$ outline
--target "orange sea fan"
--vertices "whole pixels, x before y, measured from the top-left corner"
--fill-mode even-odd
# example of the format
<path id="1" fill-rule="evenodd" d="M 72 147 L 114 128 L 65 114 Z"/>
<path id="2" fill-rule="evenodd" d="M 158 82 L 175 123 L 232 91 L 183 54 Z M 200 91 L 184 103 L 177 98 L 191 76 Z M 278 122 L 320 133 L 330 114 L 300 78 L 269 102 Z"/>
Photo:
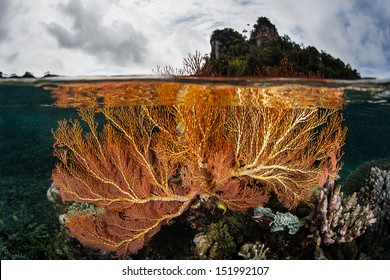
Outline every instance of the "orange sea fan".
<path id="1" fill-rule="evenodd" d="M 135 252 L 157 232 L 162 224 L 179 215 L 188 207 L 191 201 L 195 196 L 195 192 L 185 187 L 176 185 L 171 179 L 177 167 L 177 162 L 171 160 L 166 157 L 159 157 L 149 149 L 153 127 L 146 119 L 142 121 L 138 118 L 140 113 L 135 107 L 126 112 L 120 111 L 110 114 L 106 111 L 107 118 L 111 119 L 116 128 L 109 124 L 99 134 L 94 119 L 95 109 L 80 109 L 80 115 L 88 124 L 90 131 L 84 137 L 79 123 L 75 120 L 69 123 L 65 121 L 61 122 L 59 128 L 53 132 L 57 141 L 55 153 L 61 161 L 53 172 L 54 185 L 58 188 L 63 201 L 70 201 L 93 204 L 100 210 L 95 216 L 90 213 L 72 212 L 65 214 L 65 223 L 71 234 L 85 244 L 104 250 L 114 251 L 119 257 L 131 252 Z M 126 114 L 127 121 L 119 122 L 116 114 Z M 133 125 L 128 127 L 128 120 Z"/>
<path id="2" fill-rule="evenodd" d="M 244 211 L 267 203 L 270 193 L 275 193 L 286 207 L 292 208 L 311 199 L 313 185 L 321 188 L 319 184 L 324 177 L 334 179 L 339 169 L 340 149 L 344 142 L 346 130 L 341 127 L 342 118 L 336 110 L 319 110 L 310 108 L 293 109 L 250 106 L 213 106 L 205 104 L 201 106 L 147 106 L 110 108 L 80 109 L 79 114 L 90 130 L 86 134 L 78 121 L 61 121 L 57 130 L 53 132 L 55 139 L 55 154 L 60 161 L 53 172 L 54 185 L 58 190 L 64 202 L 86 203 L 95 207 L 96 211 L 68 211 L 63 217 L 70 234 L 86 245 L 113 252 L 119 257 L 138 251 L 162 226 L 183 213 L 197 196 L 208 195 L 216 197 L 231 210 Z M 102 113 L 107 122 L 103 128 L 99 129 L 95 119 L 96 112 Z"/>

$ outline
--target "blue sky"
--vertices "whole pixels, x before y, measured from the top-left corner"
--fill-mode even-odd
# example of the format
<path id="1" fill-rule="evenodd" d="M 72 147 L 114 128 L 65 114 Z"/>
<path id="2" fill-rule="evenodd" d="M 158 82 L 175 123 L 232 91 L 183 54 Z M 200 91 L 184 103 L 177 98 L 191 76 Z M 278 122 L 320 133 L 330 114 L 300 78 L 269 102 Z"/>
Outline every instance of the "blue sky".
<path id="1" fill-rule="evenodd" d="M 390 6 L 387 0 L 297 0 L 293 1 L 281 0 L 207 0 L 203 1 L 187 0 L 65 0 L 0 0 L 0 71 L 8 74 L 13 73 L 22 74 L 27 70 L 40 77 L 45 71 L 68 75 L 83 75 L 150 74 L 157 65 L 171 65 L 179 68 L 182 58 L 198 50 L 205 54 L 210 52 L 209 38 L 213 30 L 229 27 L 241 32 L 245 29 L 250 30 L 259 16 L 266 16 L 275 24 L 280 35 L 287 34 L 293 40 L 306 46 L 312 45 L 341 59 L 355 68 L 364 76 L 374 76 L 382 78 L 390 78 Z"/>

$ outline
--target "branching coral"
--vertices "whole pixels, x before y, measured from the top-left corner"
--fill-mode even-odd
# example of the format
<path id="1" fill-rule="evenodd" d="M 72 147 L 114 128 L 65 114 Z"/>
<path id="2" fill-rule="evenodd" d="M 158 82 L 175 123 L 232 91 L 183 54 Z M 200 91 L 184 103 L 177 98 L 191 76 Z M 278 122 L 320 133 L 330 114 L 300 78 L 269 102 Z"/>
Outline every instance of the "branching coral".
<path id="1" fill-rule="evenodd" d="M 252 243 L 246 243 L 242 245 L 238 255 L 248 260 L 265 260 L 266 258 L 266 253 L 268 252 L 269 248 L 266 247 L 265 244 L 261 244 L 260 242 L 256 242 Z"/>
<path id="2" fill-rule="evenodd" d="M 379 221 L 385 220 L 390 221 L 390 171 L 382 170 L 376 166 L 371 168 L 370 178 L 366 186 L 362 188 L 366 200 L 370 201 L 376 213 L 376 215 Z"/>
<path id="3" fill-rule="evenodd" d="M 310 200 L 312 194 L 311 187 L 316 186 L 321 186 L 328 180 L 334 180 L 340 168 L 338 162 L 341 156 L 340 149 L 344 142 L 346 130 L 341 128 L 342 117 L 333 111 L 327 110 L 320 112 L 316 110 L 303 109 L 289 110 L 279 110 L 274 108 L 256 107 L 251 108 L 245 107 L 234 107 L 229 113 L 227 127 L 233 141 L 233 154 L 238 165 L 232 174 L 236 177 L 247 177 L 257 181 L 271 191 L 275 192 L 283 204 L 291 209 L 301 202 Z M 327 126 L 323 127 L 328 122 Z"/>
<path id="4" fill-rule="evenodd" d="M 80 110 L 80 116 L 88 124 L 90 132 L 84 136 L 80 123 L 76 121 L 61 121 L 58 128 L 54 133 L 57 140 L 55 154 L 61 160 L 62 164 L 58 164 L 53 173 L 54 186 L 60 189 L 61 198 L 65 201 L 74 201 L 80 203 L 91 203 L 102 210 L 94 215 L 89 212 L 75 211 L 65 216 L 65 222 L 71 234 L 76 237 L 84 244 L 109 251 L 116 251 L 119 257 L 142 248 L 149 238 L 157 232 L 162 224 L 179 215 L 186 209 L 195 195 L 195 191 L 177 184 L 172 180 L 179 164 L 175 159 L 171 159 L 162 155 L 153 154 L 151 133 L 155 126 L 142 116 L 142 112 L 134 108 L 133 110 L 119 109 L 115 111 L 101 110 L 112 123 L 105 126 L 102 132 L 98 133 L 94 109 L 86 109 Z M 122 115 L 121 121 L 115 118 L 115 114 Z"/>
<path id="5" fill-rule="evenodd" d="M 338 187 L 333 188 L 333 185 L 328 184 L 327 188 L 321 191 L 317 199 L 317 203 L 314 213 L 308 218 L 310 225 L 310 230 L 312 231 L 316 246 L 316 253 L 318 257 L 322 254 L 321 245 L 328 245 L 336 243 L 341 243 L 350 242 L 364 233 L 366 229 L 376 222 L 375 216 L 369 205 L 361 206 L 357 200 L 356 193 L 347 198 L 343 194 Z"/>

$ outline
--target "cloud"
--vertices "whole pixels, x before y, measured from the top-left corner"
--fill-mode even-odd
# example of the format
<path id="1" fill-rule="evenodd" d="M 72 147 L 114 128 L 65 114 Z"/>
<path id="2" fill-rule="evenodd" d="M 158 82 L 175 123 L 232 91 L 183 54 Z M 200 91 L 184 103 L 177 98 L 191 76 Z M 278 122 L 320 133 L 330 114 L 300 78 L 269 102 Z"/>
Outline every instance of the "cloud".
<path id="1" fill-rule="evenodd" d="M 11 9 L 11 1 L 9 0 L 1 0 L 0 3 L 0 42 L 6 38 L 8 34 L 9 16 L 9 12 Z"/>
<path id="2" fill-rule="evenodd" d="M 20 52 L 14 52 L 12 53 L 6 57 L 6 61 L 9 63 L 13 63 L 18 57 L 20 54 Z"/>
<path id="3" fill-rule="evenodd" d="M 135 30 L 129 22 L 113 21 L 108 24 L 104 24 L 105 19 L 93 5 L 96 5 L 94 1 L 90 7 L 85 6 L 78 0 L 72 0 L 66 4 L 60 3 L 58 6 L 61 13 L 71 19 L 71 28 L 67 29 L 62 25 L 56 22 L 47 23 L 46 29 L 57 41 L 61 48 L 81 50 L 83 52 L 93 56 L 100 60 L 113 63 L 114 65 L 123 66 L 127 65 L 132 62 L 138 63 L 142 63 L 146 57 L 147 51 L 146 46 L 148 41 L 142 33 Z"/>
<path id="4" fill-rule="evenodd" d="M 390 39 L 389 34 L 386 35 L 383 28 L 383 22 L 379 20 L 381 13 L 377 10 L 374 17 L 372 9 L 363 8 L 359 5 L 355 4 L 348 10 L 339 12 L 338 19 L 341 41 L 343 42 L 344 52 L 348 52 L 352 55 L 355 62 L 361 66 L 370 65 L 383 65 L 386 61 L 386 44 Z"/>
<path id="5" fill-rule="evenodd" d="M 249 0 L 234 0 L 232 1 L 239 5 L 262 5 L 259 3 L 256 2 L 258 1 Z"/>

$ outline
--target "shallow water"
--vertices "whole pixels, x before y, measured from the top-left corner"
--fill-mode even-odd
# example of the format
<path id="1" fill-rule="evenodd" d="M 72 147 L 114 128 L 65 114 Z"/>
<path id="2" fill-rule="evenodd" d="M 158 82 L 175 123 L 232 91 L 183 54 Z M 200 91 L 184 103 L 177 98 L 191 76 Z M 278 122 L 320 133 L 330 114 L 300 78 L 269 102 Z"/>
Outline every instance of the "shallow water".
<path id="1" fill-rule="evenodd" d="M 68 85 L 78 82 L 86 82 L 85 78 L 63 80 L 59 79 L 31 81 L 0 81 L 0 253 L 0 258 L 5 259 L 49 259 L 58 257 L 55 252 L 49 252 L 47 240 L 54 243 L 59 226 L 52 207 L 47 200 L 46 193 L 51 184 L 51 174 L 57 160 L 53 155 L 54 139 L 51 130 L 57 128 L 57 121 L 64 119 L 79 118 L 74 107 L 85 106 L 109 106 L 104 96 L 91 103 L 70 102 L 74 96 L 66 101 L 69 106 L 60 106 L 58 97 L 50 91 L 62 84 Z M 296 87 L 340 89 L 346 99 L 342 107 L 342 112 L 345 120 L 344 124 L 348 129 L 346 142 L 342 149 L 344 153 L 342 159 L 343 167 L 339 174 L 341 183 L 353 171 L 366 162 L 390 157 L 390 147 L 389 143 L 390 131 L 390 81 L 378 81 L 372 80 L 352 82 L 347 81 L 280 80 L 186 80 L 181 83 L 192 83 L 206 87 L 214 86 L 247 87 Z M 155 96 L 149 90 L 150 95 L 142 95 L 142 99 L 132 99 L 133 104 L 119 96 L 111 106 L 134 105 L 164 105 L 164 96 Z M 145 83 L 169 83 L 177 80 L 159 79 L 148 77 L 137 77 L 136 80 Z M 96 77 L 93 81 L 114 82 L 134 81 L 134 78 L 124 77 L 110 79 Z M 203 100 L 192 99 L 193 105 L 197 102 L 222 102 L 219 96 Z M 84 94 L 85 99 L 90 100 L 88 96 Z M 287 106 L 293 106 L 297 103 L 292 103 Z"/>

